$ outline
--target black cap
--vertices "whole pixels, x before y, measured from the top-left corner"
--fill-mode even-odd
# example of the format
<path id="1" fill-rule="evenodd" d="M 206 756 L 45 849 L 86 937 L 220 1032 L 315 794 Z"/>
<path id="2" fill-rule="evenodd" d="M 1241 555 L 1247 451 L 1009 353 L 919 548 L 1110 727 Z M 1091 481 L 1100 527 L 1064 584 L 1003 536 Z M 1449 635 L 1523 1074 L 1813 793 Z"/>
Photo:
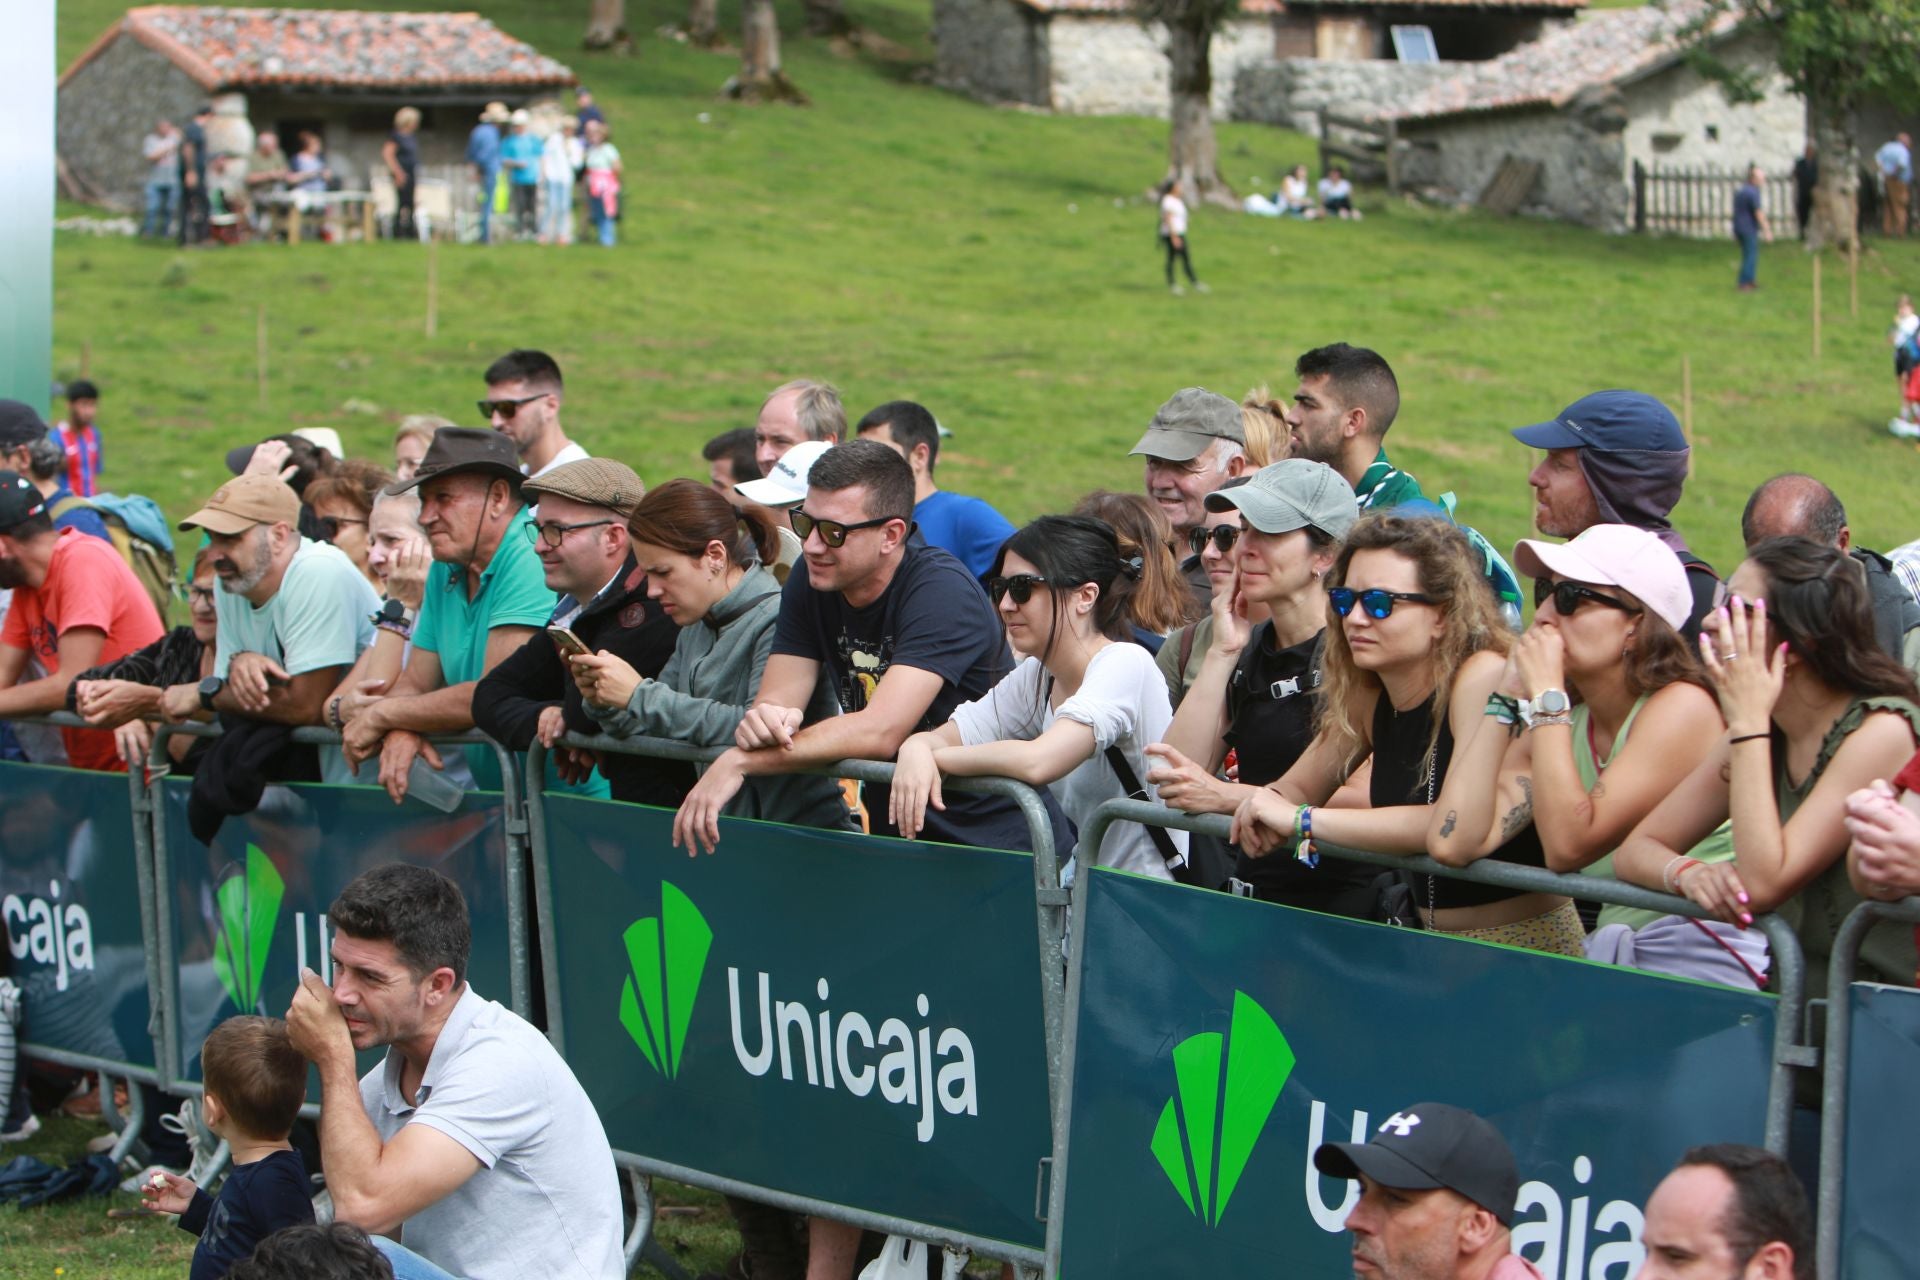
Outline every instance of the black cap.
<path id="1" fill-rule="evenodd" d="M 10 470 L 0 470 L 0 534 L 6 534 L 27 520 L 46 511 L 45 499 L 29 480 Z"/>
<path id="2" fill-rule="evenodd" d="M 34 443 L 47 434 L 49 429 L 46 423 L 34 409 L 20 401 L 0 398 L 0 450 L 9 450 Z"/>
<path id="3" fill-rule="evenodd" d="M 516 451 L 509 437 L 495 430 L 455 427 L 438 428 L 412 480 L 391 484 L 384 491 L 392 496 L 403 493 L 439 476 L 463 472 L 483 474 L 491 478 L 504 478 L 518 484 L 526 478 L 518 464 Z"/>
<path id="4" fill-rule="evenodd" d="M 1378 1184 L 1400 1190 L 1450 1189 L 1493 1213 L 1503 1225 L 1512 1226 L 1519 1189 L 1518 1171 L 1510 1147 L 1492 1124 L 1470 1111 L 1440 1103 L 1418 1103 L 1388 1117 L 1368 1143 L 1325 1143 L 1314 1152 L 1314 1166 L 1330 1177 L 1354 1179 L 1363 1173 Z"/>

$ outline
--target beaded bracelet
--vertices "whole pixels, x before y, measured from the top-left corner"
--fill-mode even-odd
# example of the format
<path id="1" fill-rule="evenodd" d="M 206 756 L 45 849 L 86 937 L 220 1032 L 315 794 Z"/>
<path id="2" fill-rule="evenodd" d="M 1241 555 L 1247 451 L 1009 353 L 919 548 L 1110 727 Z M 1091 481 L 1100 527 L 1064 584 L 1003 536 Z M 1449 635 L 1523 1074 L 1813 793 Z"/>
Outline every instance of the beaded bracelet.
<path id="1" fill-rule="evenodd" d="M 1304 805 L 1298 808 L 1296 822 L 1296 844 L 1295 857 L 1310 869 L 1316 869 L 1319 864 L 1319 855 L 1312 847 L 1312 808 Z"/>
<path id="2" fill-rule="evenodd" d="M 1680 891 L 1678 885 L 1679 879 L 1686 868 L 1701 865 L 1698 860 L 1687 856 L 1676 856 L 1663 868 L 1662 877 L 1663 885 L 1668 893 L 1678 895 Z"/>

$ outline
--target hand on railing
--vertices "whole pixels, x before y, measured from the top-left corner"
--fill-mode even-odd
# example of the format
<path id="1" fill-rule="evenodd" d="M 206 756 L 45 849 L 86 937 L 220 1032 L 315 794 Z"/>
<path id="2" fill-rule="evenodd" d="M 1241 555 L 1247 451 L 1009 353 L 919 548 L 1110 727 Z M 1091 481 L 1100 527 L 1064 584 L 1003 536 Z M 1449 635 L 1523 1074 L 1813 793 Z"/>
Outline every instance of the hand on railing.
<path id="1" fill-rule="evenodd" d="M 1294 839 L 1297 829 L 1299 808 L 1268 787 L 1262 787 L 1253 791 L 1242 803 L 1234 815 L 1229 840 L 1252 857 L 1264 856 Z"/>
<path id="2" fill-rule="evenodd" d="M 283 686 L 291 682 L 292 676 L 278 663 L 260 652 L 243 651 L 234 654 L 230 660 L 227 684 L 243 711 L 256 715 L 266 711 L 271 704 L 271 691 L 276 685 Z"/>
<path id="3" fill-rule="evenodd" d="M 163 690 L 161 700 L 161 715 L 167 722 L 182 723 L 196 719 L 201 709 L 199 692 L 197 684 L 172 685 Z"/>
<path id="4" fill-rule="evenodd" d="M 930 806 L 941 813 L 945 811 L 940 771 L 935 761 L 934 749 L 937 741 L 932 734 L 916 734 L 905 740 L 898 753 L 890 790 L 889 819 L 903 838 L 914 839 L 924 827 L 926 810 Z"/>
<path id="5" fill-rule="evenodd" d="M 548 749 L 554 762 L 556 773 L 562 781 L 571 784 L 584 782 L 598 763 L 597 753 L 560 745 L 560 740 L 569 733 L 561 706 L 554 704 L 543 709 L 538 719 L 536 736 L 541 745 Z"/>
<path id="6" fill-rule="evenodd" d="M 407 796 L 409 772 L 416 758 L 424 759 L 435 770 L 444 769 L 444 762 L 437 749 L 422 736 L 411 731 L 395 729 L 386 733 L 380 749 L 380 764 L 378 780 L 397 805 Z"/>
<path id="7" fill-rule="evenodd" d="M 148 759 L 153 737 L 152 727 L 145 720 L 135 719 L 120 725 L 114 730 L 116 747 L 121 758 L 131 771 L 140 769 Z"/>
<path id="8" fill-rule="evenodd" d="M 114 728 L 155 712 L 158 689 L 126 679 L 80 680 L 76 685 L 75 707 L 79 715 L 91 725 L 101 728 Z"/>
<path id="9" fill-rule="evenodd" d="M 1749 895 L 1733 862 L 1704 863 L 1685 858 L 1686 865 L 1678 868 L 1673 878 L 1674 886 L 1678 892 L 1711 913 L 1716 918 L 1743 929 L 1753 923 Z"/>
<path id="10" fill-rule="evenodd" d="M 716 759 L 700 777 L 676 813 L 673 826 L 672 843 L 675 848 L 685 848 L 691 856 L 703 851 L 711 853 L 717 849 L 720 835 L 719 819 L 724 808 L 739 792 L 745 779 L 734 751 L 727 751 Z"/>
<path id="11" fill-rule="evenodd" d="M 761 703 L 751 708 L 736 729 L 736 746 L 745 751 L 768 749 L 778 746 L 783 749 L 791 748 L 794 734 L 800 729 L 804 716 L 803 710 L 770 703 Z"/>

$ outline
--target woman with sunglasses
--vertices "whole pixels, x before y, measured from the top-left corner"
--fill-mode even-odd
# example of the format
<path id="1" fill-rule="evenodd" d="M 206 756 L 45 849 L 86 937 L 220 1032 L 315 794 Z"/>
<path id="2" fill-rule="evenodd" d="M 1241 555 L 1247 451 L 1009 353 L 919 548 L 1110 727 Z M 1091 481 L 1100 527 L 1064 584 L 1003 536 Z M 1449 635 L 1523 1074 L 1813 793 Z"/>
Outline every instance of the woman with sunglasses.
<path id="1" fill-rule="evenodd" d="M 1245 519 L 1225 584 L 1215 589 L 1212 636 L 1199 676 L 1178 710 L 1165 742 L 1148 747 L 1157 764 L 1150 776 L 1164 804 L 1187 812 L 1234 814 L 1248 797 L 1286 774 L 1313 741 L 1328 613 L 1324 579 L 1359 515 L 1353 490 L 1331 467 L 1293 458 L 1256 471 L 1246 486 L 1216 491 L 1205 499 L 1209 514 L 1223 509 Z M 1292 858 L 1256 857 L 1237 851 L 1233 876 L 1253 897 L 1348 915 L 1369 914 L 1375 869 L 1332 860 L 1312 870 Z M 1237 763 L 1237 778 L 1225 781 L 1218 775 L 1231 750 Z"/>
<path id="2" fill-rule="evenodd" d="M 1462 739 L 1429 823 L 1428 848 L 1435 860 L 1459 867 L 1486 856 L 1531 820 L 1550 870 L 1612 878 L 1612 852 L 1673 786 L 1704 759 L 1723 729 L 1703 672 L 1680 634 L 1693 608 L 1687 572 L 1675 553 L 1650 531 L 1602 523 L 1564 544 L 1526 539 L 1513 550 L 1519 571 L 1535 580 L 1534 624 L 1512 645 L 1500 683 L 1477 725 Z M 1697 977 L 1748 982 L 1746 967 L 1764 968 L 1763 955 L 1737 953 L 1683 921 L 1654 911 L 1608 906 L 1599 915 L 1609 953 L 1594 958 L 1631 958 L 1619 933 L 1649 927 L 1642 967 L 1671 971 L 1676 962 Z M 1732 857 L 1731 842 L 1723 829 L 1693 851 L 1701 859 Z"/>
<path id="3" fill-rule="evenodd" d="M 1729 600 L 1703 622 L 1700 649 L 1725 719 L 1725 738 L 1639 825 L 1615 855 L 1615 872 L 1623 880 L 1682 894 L 1727 923 L 1745 929 L 1760 915 L 1797 903 L 1796 931 L 1804 951 L 1812 991 L 1825 990 L 1828 956 L 1841 921 L 1862 900 L 1848 877 L 1846 803 L 1851 793 L 1896 773 L 1915 751 L 1920 714 L 1913 677 L 1878 646 L 1869 590 L 1857 564 L 1835 548 L 1794 537 L 1759 542 L 1728 582 Z M 1862 979 L 1905 986 L 1915 981 L 1916 951 L 1912 926 L 1885 922 L 1871 929 L 1861 953 Z M 1733 860 L 1708 864 L 1688 854 L 1695 844 L 1730 817 L 1735 853 Z"/>
<path id="4" fill-rule="evenodd" d="M 778 550 L 774 530 L 755 510 L 736 511 L 718 491 L 689 479 L 674 479 L 646 493 L 628 521 L 633 558 L 647 576 L 646 592 L 679 629 L 674 651 L 654 680 L 643 677 L 623 658 L 606 651 L 571 656 L 570 669 L 582 695 L 584 708 L 606 733 L 618 737 L 651 736 L 702 746 L 732 746 L 772 649 L 781 596 L 779 584 L 765 565 Z M 723 811 L 729 815 L 826 828 L 851 829 L 851 820 L 834 779 L 796 774 L 752 776 Z M 823 680 L 816 689 L 808 721 L 834 714 L 831 688 Z"/>
<path id="5" fill-rule="evenodd" d="M 948 723 L 906 739 L 897 757 L 889 814 L 902 835 L 912 839 L 923 828 L 927 808 L 944 809 L 941 776 L 1000 775 L 1049 788 L 1069 818 L 1083 829 L 1100 803 L 1143 791 L 1144 745 L 1162 737 L 1172 716 L 1163 681 L 1149 652 L 1128 642 L 1130 601 L 1138 573 L 1112 527 L 1085 516 L 1045 516 L 1008 538 L 989 580 L 989 590 L 1019 663 L 983 697 L 957 707 Z M 1159 878 L 1172 877 L 1155 835 L 1139 824 L 1123 823 L 1111 827 L 1095 857 L 1096 863 Z M 1167 832 L 1169 849 L 1185 854 L 1185 832 Z"/>
<path id="6" fill-rule="evenodd" d="M 1206 522 L 1189 531 L 1187 546 L 1199 558 L 1210 583 L 1213 600 L 1218 601 L 1223 592 L 1232 600 L 1236 546 L 1244 530 L 1239 508 L 1222 503 L 1221 510 L 1208 506 Z M 1215 621 L 1212 611 L 1168 635 L 1156 654 L 1156 662 L 1167 682 L 1170 700 L 1177 711 L 1188 689 L 1198 677 L 1213 640 Z M 1239 615 L 1248 625 L 1257 625 L 1269 616 L 1265 605 L 1241 599 Z M 1251 475 L 1243 475 L 1227 480 L 1221 490 L 1236 488 L 1249 482 Z"/>
<path id="7" fill-rule="evenodd" d="M 1252 856 L 1296 856 L 1315 867 L 1314 839 L 1387 853 L 1425 854 L 1428 828 L 1458 742 L 1471 737 L 1500 678 L 1511 635 L 1482 573 L 1482 562 L 1460 530 L 1443 519 L 1381 515 L 1355 523 L 1329 575 L 1328 599 L 1336 623 L 1326 633 L 1323 698 L 1317 737 L 1285 777 L 1247 797 L 1234 816 L 1233 840 Z M 1516 892 L 1439 877 L 1418 876 L 1412 888 L 1421 919 L 1429 929 L 1573 955 L 1580 955 L 1583 931 L 1568 897 Z M 1371 756 L 1370 809 L 1322 808 L 1362 758 Z M 1488 856 L 1538 866 L 1545 860 L 1530 823 Z"/>
<path id="8" fill-rule="evenodd" d="M 375 501 L 395 476 L 377 465 L 359 460 L 346 460 L 332 473 L 318 477 L 308 487 L 302 498 L 313 513 L 319 539 L 333 544 L 345 553 L 378 590 L 384 585 L 369 563 L 369 520 Z"/>
<path id="9" fill-rule="evenodd" d="M 133 769 L 145 761 L 152 742 L 150 719 L 160 719 L 163 691 L 175 685 L 195 685 L 214 673 L 216 622 L 215 604 L 216 576 L 212 570 L 213 549 L 203 546 L 194 558 L 189 580 L 179 591 L 190 607 L 191 624 L 174 628 L 152 645 L 107 664 L 84 671 L 67 687 L 67 708 L 98 728 L 113 729 L 120 757 Z M 169 755 L 188 774 L 211 739 L 174 735 L 168 741 Z"/>

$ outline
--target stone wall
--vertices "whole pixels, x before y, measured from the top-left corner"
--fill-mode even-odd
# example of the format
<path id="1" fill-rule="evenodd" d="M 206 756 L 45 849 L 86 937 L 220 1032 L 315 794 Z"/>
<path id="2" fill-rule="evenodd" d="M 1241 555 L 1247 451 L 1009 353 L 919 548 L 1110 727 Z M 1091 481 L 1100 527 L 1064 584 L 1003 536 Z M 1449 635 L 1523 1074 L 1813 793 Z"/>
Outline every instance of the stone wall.
<path id="1" fill-rule="evenodd" d="M 1387 60 L 1343 61 L 1297 58 L 1241 65 L 1234 79 L 1231 98 L 1231 118 L 1269 124 L 1309 133 L 1318 132 L 1317 110 L 1327 108 L 1346 114 L 1369 118 L 1406 100 L 1411 95 L 1461 72 L 1463 63 L 1410 64 Z"/>
<path id="2" fill-rule="evenodd" d="M 1050 83 L 1049 106 L 1064 114 L 1166 116 L 1169 105 L 1169 70 L 1163 30 L 1123 16 L 1055 14 L 1048 24 L 1047 48 Z M 1274 46 L 1273 28 L 1265 19 L 1243 18 L 1225 23 L 1212 40 L 1213 114 L 1226 119 L 1240 66 L 1271 59 Z"/>
<path id="3" fill-rule="evenodd" d="M 1427 126 L 1412 122 L 1402 124 L 1402 135 L 1409 143 L 1399 165 L 1403 185 L 1446 200 L 1475 203 L 1508 155 L 1542 164 L 1541 177 L 1519 212 L 1621 233 L 1630 227 L 1631 205 L 1623 134 L 1627 120 L 1618 93 L 1603 93 L 1574 101 L 1560 111 L 1541 110 L 1456 117 Z"/>
<path id="4" fill-rule="evenodd" d="M 933 37 L 936 49 L 935 82 L 988 101 L 1012 101 L 1040 107 L 1049 106 L 1048 25 L 1044 18 L 1012 0 L 935 0 L 933 8 Z"/>
<path id="5" fill-rule="evenodd" d="M 1755 36 L 1722 45 L 1718 55 L 1730 66 L 1755 74 L 1766 95 L 1759 103 L 1731 105 L 1717 86 L 1682 64 L 1623 89 L 1629 115 L 1626 136 L 1628 170 L 1635 159 L 1651 168 L 1709 168 L 1736 172 L 1755 162 L 1774 174 L 1786 173 L 1805 145 L 1804 103 L 1790 88 L 1769 53 L 1770 44 Z"/>
<path id="6" fill-rule="evenodd" d="M 134 39 L 122 36 L 105 48 L 57 91 L 57 152 L 70 170 L 103 194 L 109 207 L 124 210 L 141 209 L 149 166 L 141 154 L 141 141 L 162 115 L 184 125 L 196 107 L 208 101 L 208 94 L 171 62 Z"/>

